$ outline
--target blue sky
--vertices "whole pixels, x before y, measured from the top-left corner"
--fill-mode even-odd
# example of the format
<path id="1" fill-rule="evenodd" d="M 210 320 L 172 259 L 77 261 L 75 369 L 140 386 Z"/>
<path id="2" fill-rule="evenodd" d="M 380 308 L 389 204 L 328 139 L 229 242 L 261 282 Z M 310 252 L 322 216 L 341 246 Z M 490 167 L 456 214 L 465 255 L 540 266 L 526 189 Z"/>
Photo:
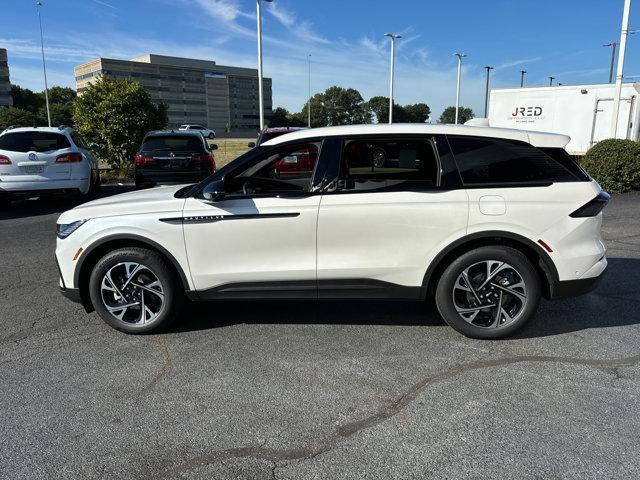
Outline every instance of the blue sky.
<path id="1" fill-rule="evenodd" d="M 273 77 L 274 104 L 298 112 L 307 97 L 307 52 L 312 54 L 312 90 L 320 91 L 334 84 L 358 89 L 365 98 L 388 94 L 389 44 L 383 33 L 390 31 L 404 35 L 397 43 L 396 100 L 400 103 L 427 102 L 436 115 L 455 100 L 456 50 L 468 54 L 464 64 L 461 103 L 482 114 L 484 98 L 484 65 L 493 65 L 492 87 L 517 86 L 521 69 L 527 70 L 527 85 L 546 85 L 551 74 L 564 84 L 607 82 L 610 50 L 601 45 L 619 39 L 623 0 L 414 0 L 379 1 L 369 0 L 329 0 L 317 1 L 275 0 L 263 7 L 264 59 L 265 75 Z M 210 59 L 229 65 L 256 67 L 255 8 L 254 0 L 43 0 L 43 18 L 50 85 L 74 86 L 73 66 L 98 56 L 127 59 L 146 53 L 153 53 Z M 12 83 L 37 90 L 43 90 L 35 0 L 2 0 L 0 46 L 8 49 Z M 629 38 L 625 75 L 640 80 L 640 33 Z M 640 2 L 634 1 L 629 27 L 640 29 Z"/>

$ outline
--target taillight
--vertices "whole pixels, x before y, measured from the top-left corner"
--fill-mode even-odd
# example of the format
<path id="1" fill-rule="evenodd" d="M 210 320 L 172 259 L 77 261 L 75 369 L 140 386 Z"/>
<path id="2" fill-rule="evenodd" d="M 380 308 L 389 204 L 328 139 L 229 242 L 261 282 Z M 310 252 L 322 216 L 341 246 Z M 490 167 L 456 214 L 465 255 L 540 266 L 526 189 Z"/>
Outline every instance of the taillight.
<path id="1" fill-rule="evenodd" d="M 155 160 L 152 156 L 146 155 L 137 154 L 135 157 L 134 162 L 136 166 L 146 166 L 155 164 Z"/>
<path id="2" fill-rule="evenodd" d="M 12 163 L 10 159 L 6 156 L 2 155 L 0 155 L 0 165 L 11 165 Z"/>
<path id="3" fill-rule="evenodd" d="M 192 164 L 197 167 L 204 166 L 210 167 L 212 171 L 215 170 L 215 162 L 214 158 L 212 154 L 193 154 L 192 157 Z"/>
<path id="4" fill-rule="evenodd" d="M 77 163 L 82 161 L 82 154 L 78 152 L 70 152 L 72 153 L 68 153 L 61 155 L 58 156 L 55 161 L 57 163 Z"/>
<path id="5" fill-rule="evenodd" d="M 598 215 L 608 203 L 610 196 L 608 193 L 603 191 L 596 197 L 572 213 L 571 212 L 570 217 L 576 218 L 589 217 L 593 217 Z"/>

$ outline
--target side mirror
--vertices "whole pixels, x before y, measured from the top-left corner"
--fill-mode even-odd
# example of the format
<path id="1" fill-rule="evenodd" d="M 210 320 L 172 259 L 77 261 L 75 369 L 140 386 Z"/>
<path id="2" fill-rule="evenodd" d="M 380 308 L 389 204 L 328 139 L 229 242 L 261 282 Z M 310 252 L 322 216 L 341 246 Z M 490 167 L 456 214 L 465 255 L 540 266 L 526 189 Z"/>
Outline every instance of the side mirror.
<path id="1" fill-rule="evenodd" d="M 224 180 L 217 180 L 208 184 L 204 189 L 202 193 L 203 197 L 207 200 L 213 202 L 217 202 L 222 201 L 225 197 L 224 184 Z"/>
<path id="2" fill-rule="evenodd" d="M 249 142 L 248 145 L 249 148 L 255 148 L 256 144 L 255 142 Z"/>
<path id="3" fill-rule="evenodd" d="M 210 147 L 211 150 L 217 150 L 219 148 L 218 144 L 211 144 Z"/>

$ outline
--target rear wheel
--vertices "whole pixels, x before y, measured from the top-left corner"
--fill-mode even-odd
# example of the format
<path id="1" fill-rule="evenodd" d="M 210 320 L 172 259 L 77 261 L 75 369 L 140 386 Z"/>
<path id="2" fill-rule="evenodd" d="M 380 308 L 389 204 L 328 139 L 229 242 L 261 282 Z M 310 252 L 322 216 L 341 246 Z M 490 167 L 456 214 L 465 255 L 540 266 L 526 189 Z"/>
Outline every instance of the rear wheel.
<path id="1" fill-rule="evenodd" d="M 517 250 L 509 247 L 487 246 L 464 253 L 450 264 L 443 273 L 438 283 L 436 291 L 436 305 L 444 320 L 457 331 L 471 338 L 490 339 L 501 338 L 512 334 L 523 327 L 534 315 L 538 306 L 541 288 L 537 273 L 527 257 Z"/>
<path id="2" fill-rule="evenodd" d="M 210 134 L 209 132 L 208 138 L 212 140 L 215 138 L 215 135 L 212 131 Z"/>
<path id="3" fill-rule="evenodd" d="M 166 260 L 157 252 L 142 248 L 123 248 L 107 254 L 96 264 L 90 276 L 89 289 L 91 300 L 95 309 L 104 321 L 114 328 L 129 333 L 149 333 L 165 328 L 173 322 L 179 313 L 183 298 L 183 293 L 179 282 Z"/>

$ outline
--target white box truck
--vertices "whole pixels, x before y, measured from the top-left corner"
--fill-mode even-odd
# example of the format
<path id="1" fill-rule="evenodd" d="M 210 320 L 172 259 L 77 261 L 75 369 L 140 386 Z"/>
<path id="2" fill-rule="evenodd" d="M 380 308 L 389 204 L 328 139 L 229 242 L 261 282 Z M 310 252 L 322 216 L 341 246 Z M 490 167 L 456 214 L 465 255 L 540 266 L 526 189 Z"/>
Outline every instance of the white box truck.
<path id="1" fill-rule="evenodd" d="M 610 137 L 615 84 L 597 84 L 595 85 L 582 85 L 522 88 L 495 89 L 491 91 L 488 121 L 489 126 L 557 133 L 571 136 L 571 140 L 566 150 L 573 155 L 583 155 L 593 144 Z M 627 83 L 622 85 L 622 91 L 617 132 L 617 138 L 639 140 L 640 112 L 638 105 L 638 96 L 640 92 L 640 83 Z M 476 119 L 472 123 L 481 124 L 480 119 Z"/>

